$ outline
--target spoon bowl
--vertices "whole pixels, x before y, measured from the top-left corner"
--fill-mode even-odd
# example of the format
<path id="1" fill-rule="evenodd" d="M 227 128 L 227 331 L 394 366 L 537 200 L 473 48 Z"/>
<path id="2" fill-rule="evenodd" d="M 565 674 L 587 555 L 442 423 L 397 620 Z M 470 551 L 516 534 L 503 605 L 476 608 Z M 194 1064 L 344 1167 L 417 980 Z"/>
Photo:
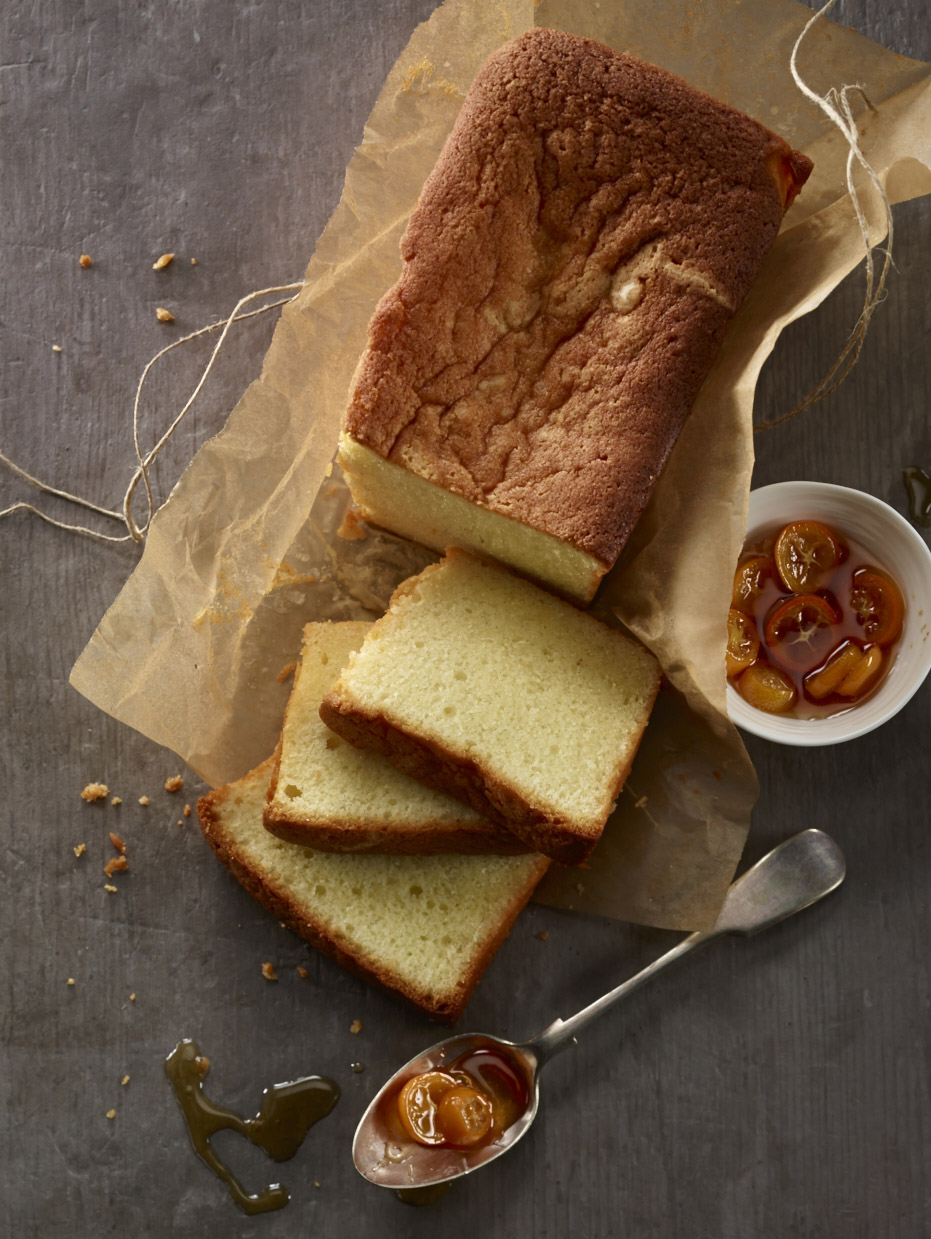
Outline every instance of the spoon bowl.
<path id="1" fill-rule="evenodd" d="M 396 1190 L 434 1186 L 470 1173 L 509 1150 L 527 1131 L 535 1118 L 539 1103 L 539 1059 L 532 1047 L 481 1033 L 467 1033 L 443 1040 L 413 1058 L 389 1079 L 370 1104 L 358 1126 L 353 1143 L 353 1161 L 359 1172 L 373 1183 Z M 520 1117 L 490 1143 L 469 1149 L 419 1145 L 409 1140 L 395 1139 L 384 1120 L 386 1112 L 405 1080 L 432 1070 L 443 1070 L 462 1056 L 484 1048 L 508 1059 L 527 1083 L 528 1103 Z"/>
<path id="2" fill-rule="evenodd" d="M 360 1121 L 353 1142 L 353 1160 L 358 1171 L 373 1184 L 397 1190 L 432 1188 L 469 1174 L 512 1148 L 531 1126 L 539 1109 L 539 1071 L 549 1058 L 574 1040 L 578 1031 L 659 972 L 700 945 L 727 934 L 752 935 L 813 904 L 838 887 L 845 877 L 845 861 L 837 844 L 821 831 L 810 829 L 794 835 L 767 854 L 731 885 L 714 927 L 691 934 L 650 965 L 567 1020 L 558 1020 L 526 1043 L 516 1043 L 482 1033 L 465 1033 L 446 1039 L 419 1054 L 397 1071 L 373 1099 Z M 506 1060 L 526 1082 L 526 1100 L 522 1113 L 488 1142 L 466 1150 L 420 1143 L 405 1135 L 394 1117 L 395 1100 L 405 1082 L 430 1070 L 448 1070 L 458 1059 L 477 1050 L 489 1050 Z"/>

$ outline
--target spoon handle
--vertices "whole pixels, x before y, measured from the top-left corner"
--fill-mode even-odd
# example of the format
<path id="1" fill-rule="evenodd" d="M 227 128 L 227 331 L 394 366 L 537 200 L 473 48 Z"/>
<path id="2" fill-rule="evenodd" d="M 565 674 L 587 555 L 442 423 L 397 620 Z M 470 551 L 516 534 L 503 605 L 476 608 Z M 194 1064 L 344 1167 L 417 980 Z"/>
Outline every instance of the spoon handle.
<path id="1" fill-rule="evenodd" d="M 642 970 L 593 1002 L 566 1020 L 558 1019 L 527 1043 L 525 1047 L 533 1052 L 539 1066 L 574 1039 L 577 1033 L 593 1021 L 607 1009 L 636 990 L 671 964 L 705 943 L 721 935 L 721 931 L 713 929 L 692 933 Z"/>
<path id="2" fill-rule="evenodd" d="M 808 829 L 789 838 L 766 855 L 731 885 L 715 925 L 707 930 L 694 932 L 641 971 L 567 1020 L 557 1020 L 525 1045 L 540 1065 L 575 1037 L 576 1033 L 609 1008 L 674 962 L 701 945 L 727 933 L 752 934 L 777 923 L 814 903 L 835 889 L 844 880 L 845 864 L 841 850 L 829 836 L 816 829 Z"/>

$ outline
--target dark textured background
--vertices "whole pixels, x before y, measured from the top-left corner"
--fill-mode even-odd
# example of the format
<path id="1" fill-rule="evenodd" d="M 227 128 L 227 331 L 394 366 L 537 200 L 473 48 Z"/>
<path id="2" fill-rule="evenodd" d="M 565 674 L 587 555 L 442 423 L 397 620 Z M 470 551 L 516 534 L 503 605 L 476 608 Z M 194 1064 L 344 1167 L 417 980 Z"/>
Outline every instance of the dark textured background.
<path id="1" fill-rule="evenodd" d="M 18 515 L 0 525 L 3 691 L 0 1066 L 0 1234 L 13 1236 L 262 1235 L 488 1235 L 501 1239 L 626 1235 L 721 1239 L 780 1236 L 917 1238 L 931 1233 L 929 1079 L 929 684 L 881 731 L 841 747 L 804 751 L 747 740 L 763 784 L 747 856 L 810 824 L 827 828 L 845 848 L 850 876 L 839 896 L 763 937 L 719 944 L 606 1018 L 548 1072 L 539 1126 L 515 1152 L 429 1210 L 414 1211 L 358 1179 L 348 1157 L 351 1134 L 365 1102 L 388 1072 L 436 1036 L 430 1024 L 328 964 L 277 925 L 228 878 L 178 809 L 199 790 L 190 776 L 176 799 L 160 790 L 177 759 L 100 714 L 67 686 L 68 670 L 138 557 L 134 549 L 102 546 Z M 36 474 L 118 505 L 132 465 L 128 436 L 132 394 L 143 362 L 169 338 L 215 319 L 251 288 L 298 279 L 340 192 L 343 172 L 384 76 L 432 0 L 328 0 L 239 4 L 47 0 L 3 5 L 0 17 L 1 448 Z M 854 376 L 821 407 L 761 438 L 755 483 L 806 476 L 865 488 L 905 511 L 902 466 L 931 464 L 928 262 L 931 208 L 926 200 L 897 209 L 897 269 Z M 280 1174 L 294 1198 L 282 1213 L 248 1220 L 190 1151 L 161 1063 L 180 1036 L 195 1035 L 212 1061 L 208 1092 L 251 1113 L 265 1085 L 315 1070 L 333 1075 L 344 1100 Z M 467 1025 L 527 1036 L 638 968 L 675 940 L 668 934 L 531 907 L 470 1004 Z M 759 418 L 782 412 L 826 370 L 860 310 L 858 275 L 781 340 L 758 389 Z M 268 318 L 245 326 L 155 474 L 163 491 L 257 373 L 274 324 Z M 899 52 L 931 60 L 931 31 L 924 0 L 879 5 L 849 0 L 834 15 Z M 152 383 L 144 418 L 153 435 L 188 392 L 211 345 L 175 352 Z M 108 828 L 125 838 L 132 866 L 113 897 L 102 890 Z M 224 1145 L 253 1191 L 268 1181 L 270 1164 L 232 1141 Z M 119 809 L 83 805 L 77 794 L 90 779 L 104 779 L 125 801 Z M 20 481 L 2 476 L 2 502 L 34 497 Z M 179 254 L 167 273 L 152 272 L 152 261 L 167 249 Z M 175 328 L 155 323 L 159 303 L 176 313 Z M 75 512 L 50 497 L 42 505 L 65 520 Z M 259 975 L 263 960 L 277 963 L 277 986 Z"/>

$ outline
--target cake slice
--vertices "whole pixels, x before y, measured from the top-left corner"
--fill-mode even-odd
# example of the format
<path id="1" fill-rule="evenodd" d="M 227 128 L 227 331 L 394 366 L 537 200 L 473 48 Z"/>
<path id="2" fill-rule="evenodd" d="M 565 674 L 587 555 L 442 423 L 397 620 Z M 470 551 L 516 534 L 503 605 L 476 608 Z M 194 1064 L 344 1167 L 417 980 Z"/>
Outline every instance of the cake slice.
<path id="1" fill-rule="evenodd" d="M 530 30 L 494 53 L 478 73 L 401 241 L 402 275 L 376 308 L 344 417 L 339 457 L 356 502 L 369 520 L 440 551 L 454 544 L 497 559 L 567 596 L 586 603 L 619 553 L 643 509 L 723 340 L 726 326 L 745 296 L 812 164 L 760 124 L 653 65 L 561 30 Z"/>
<path id="2" fill-rule="evenodd" d="M 452 1023 L 459 1017 L 482 975 L 549 864 L 541 856 L 355 856 L 318 853 L 276 838 L 264 828 L 262 818 L 272 763 L 271 759 L 238 781 L 214 791 L 199 800 L 197 810 L 202 832 L 222 863 L 243 886 L 281 922 L 353 973 L 398 995 L 433 1016 Z"/>
<path id="3" fill-rule="evenodd" d="M 339 623 L 312 623 L 305 626 L 303 649 L 284 720 L 264 813 L 265 827 L 282 839 L 326 851 L 418 853 L 444 852 L 516 854 L 530 850 L 509 829 L 488 821 L 462 802 L 416 782 L 379 755 L 357 749 L 328 729 L 319 716 L 320 703 L 353 652 L 359 649 L 371 625 L 363 622 Z"/>
<path id="4" fill-rule="evenodd" d="M 445 559 L 398 587 L 385 616 L 375 624 L 322 703 L 320 714 L 329 727 L 355 744 L 384 754 L 405 773 L 463 799 L 479 812 L 509 828 L 535 850 L 568 864 L 582 863 L 595 846 L 630 767 L 658 691 L 660 671 L 650 652 L 582 611 L 504 569 L 455 549 Z"/>

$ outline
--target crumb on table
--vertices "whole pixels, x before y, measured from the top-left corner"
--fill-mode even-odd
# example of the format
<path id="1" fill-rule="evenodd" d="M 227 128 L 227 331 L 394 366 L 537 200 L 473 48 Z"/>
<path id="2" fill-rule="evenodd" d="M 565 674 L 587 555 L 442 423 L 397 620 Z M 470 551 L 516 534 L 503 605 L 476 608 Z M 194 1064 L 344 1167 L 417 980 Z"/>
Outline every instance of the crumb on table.
<path id="1" fill-rule="evenodd" d="M 181 789 L 183 783 L 183 779 L 181 775 L 174 775 L 169 777 L 165 780 L 164 787 L 165 790 L 172 793 L 176 792 Z"/>
<path id="2" fill-rule="evenodd" d="M 113 796 L 110 802 L 112 806 L 119 806 L 122 802 L 121 797 L 117 796 Z"/>
<path id="3" fill-rule="evenodd" d="M 105 884 L 104 889 L 109 893 L 118 893 L 118 887 L 114 885 L 110 884 Z"/>
<path id="4" fill-rule="evenodd" d="M 149 805 L 149 800 L 148 796 L 144 795 L 138 798 L 138 802 L 141 806 L 146 807 Z"/>
<path id="5" fill-rule="evenodd" d="M 358 1019 L 354 1019 L 349 1030 L 351 1034 L 356 1035 L 361 1032 L 363 1026 L 361 1021 Z"/>
<path id="6" fill-rule="evenodd" d="M 128 869 L 128 861 L 125 855 L 121 854 L 110 859 L 104 866 L 104 872 L 107 877 L 112 877 L 115 872 L 124 871 Z"/>
<path id="7" fill-rule="evenodd" d="M 74 846 L 73 850 L 75 857 L 79 857 L 83 855 L 86 851 L 86 844 L 82 842 L 75 846 Z"/>
<path id="8" fill-rule="evenodd" d="M 188 818 L 191 816 L 192 810 L 190 803 L 186 803 L 184 807 L 183 814 L 184 818 Z"/>
<path id="9" fill-rule="evenodd" d="M 87 784 L 81 792 L 81 798 L 87 802 L 94 802 L 104 798 L 108 795 L 109 791 L 107 785 L 99 782 L 93 782 Z"/>
<path id="10" fill-rule="evenodd" d="M 301 979 L 307 979 L 309 975 L 308 971 L 304 966 L 298 965 L 296 970 L 298 974 Z"/>
<path id="11" fill-rule="evenodd" d="M 109 832 L 109 839 L 116 850 L 121 853 L 125 853 L 125 845 L 122 839 L 113 832 Z"/>
<path id="12" fill-rule="evenodd" d="M 269 981 L 277 981 L 277 974 L 274 965 L 270 962 L 264 962 L 261 967 L 261 971 L 264 978 Z"/>

